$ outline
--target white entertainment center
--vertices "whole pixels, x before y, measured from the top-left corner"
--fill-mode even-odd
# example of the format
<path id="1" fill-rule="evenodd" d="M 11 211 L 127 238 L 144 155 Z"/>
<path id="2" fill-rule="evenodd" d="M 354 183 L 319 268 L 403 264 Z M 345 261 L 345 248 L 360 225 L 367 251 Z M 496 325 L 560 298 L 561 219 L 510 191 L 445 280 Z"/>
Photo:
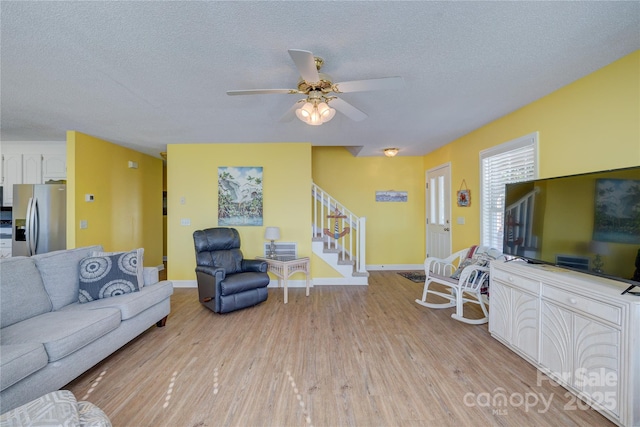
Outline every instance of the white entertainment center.
<path id="1" fill-rule="evenodd" d="M 640 296 L 621 294 L 629 285 L 624 283 L 549 265 L 527 263 L 523 261 L 491 262 L 489 331 L 493 336 L 613 422 L 623 426 L 640 426 Z"/>

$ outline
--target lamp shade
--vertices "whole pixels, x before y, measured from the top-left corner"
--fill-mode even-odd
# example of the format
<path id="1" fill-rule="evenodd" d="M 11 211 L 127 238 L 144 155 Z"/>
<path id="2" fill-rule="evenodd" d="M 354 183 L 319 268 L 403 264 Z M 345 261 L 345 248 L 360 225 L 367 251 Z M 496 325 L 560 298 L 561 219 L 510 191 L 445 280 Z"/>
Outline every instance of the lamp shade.
<path id="1" fill-rule="evenodd" d="M 279 240 L 280 238 L 280 231 L 279 227 L 266 227 L 264 236 L 265 240 Z"/>

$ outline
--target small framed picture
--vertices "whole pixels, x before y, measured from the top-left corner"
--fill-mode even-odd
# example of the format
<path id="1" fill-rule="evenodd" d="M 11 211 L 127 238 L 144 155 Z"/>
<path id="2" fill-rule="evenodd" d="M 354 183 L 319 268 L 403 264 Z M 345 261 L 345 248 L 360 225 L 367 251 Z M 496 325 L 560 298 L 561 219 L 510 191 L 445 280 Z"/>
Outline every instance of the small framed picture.
<path id="1" fill-rule="evenodd" d="M 457 202 L 458 206 L 462 207 L 466 207 L 470 206 L 470 190 L 466 189 L 462 190 L 457 191 Z"/>

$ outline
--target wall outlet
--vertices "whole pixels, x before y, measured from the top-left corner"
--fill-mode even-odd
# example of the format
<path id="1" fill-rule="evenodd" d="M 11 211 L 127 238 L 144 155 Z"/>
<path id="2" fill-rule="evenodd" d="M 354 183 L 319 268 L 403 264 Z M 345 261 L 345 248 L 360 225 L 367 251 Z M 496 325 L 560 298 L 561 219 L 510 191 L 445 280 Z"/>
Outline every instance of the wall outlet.
<path id="1" fill-rule="evenodd" d="M 88 224 L 87 220 L 80 220 L 80 224 L 79 225 L 80 229 L 86 229 L 88 228 Z"/>

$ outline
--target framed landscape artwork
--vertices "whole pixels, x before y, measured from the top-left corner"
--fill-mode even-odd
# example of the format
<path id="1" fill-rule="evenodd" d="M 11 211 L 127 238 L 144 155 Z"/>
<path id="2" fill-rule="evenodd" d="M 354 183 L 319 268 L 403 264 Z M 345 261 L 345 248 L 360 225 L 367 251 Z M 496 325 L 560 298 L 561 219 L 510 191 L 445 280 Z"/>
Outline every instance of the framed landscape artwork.
<path id="1" fill-rule="evenodd" d="M 218 167 L 218 226 L 263 226 L 263 167 Z"/>

